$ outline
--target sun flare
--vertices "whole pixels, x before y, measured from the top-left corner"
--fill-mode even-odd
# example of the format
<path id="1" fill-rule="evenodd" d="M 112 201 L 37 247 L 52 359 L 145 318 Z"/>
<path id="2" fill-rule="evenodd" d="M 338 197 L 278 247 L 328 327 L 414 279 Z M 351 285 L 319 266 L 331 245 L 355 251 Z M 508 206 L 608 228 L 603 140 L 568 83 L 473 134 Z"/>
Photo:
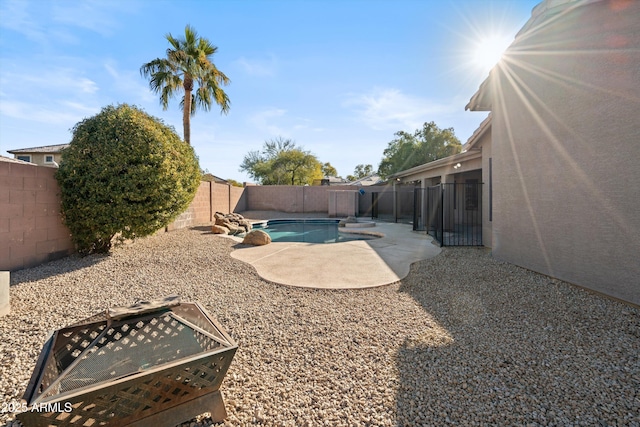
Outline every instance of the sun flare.
<path id="1" fill-rule="evenodd" d="M 486 71 L 490 70 L 493 66 L 497 64 L 506 48 L 508 47 L 511 41 L 507 37 L 489 36 L 478 41 L 475 47 L 473 58 L 473 62 L 479 67 Z"/>

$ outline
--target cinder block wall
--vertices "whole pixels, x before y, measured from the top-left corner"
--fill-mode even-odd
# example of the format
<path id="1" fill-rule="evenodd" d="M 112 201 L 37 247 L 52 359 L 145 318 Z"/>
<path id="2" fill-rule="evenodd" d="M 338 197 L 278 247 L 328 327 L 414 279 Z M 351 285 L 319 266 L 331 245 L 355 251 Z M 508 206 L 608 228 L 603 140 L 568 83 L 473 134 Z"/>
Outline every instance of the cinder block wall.
<path id="1" fill-rule="evenodd" d="M 245 188 L 239 187 L 231 186 L 229 187 L 230 195 L 230 202 L 231 200 L 230 208 L 230 212 L 239 212 L 247 210 L 246 205 L 246 195 Z"/>
<path id="2" fill-rule="evenodd" d="M 0 161 L 0 270 L 15 270 L 33 266 L 68 255 L 74 251 L 74 246 L 70 238 L 70 231 L 62 222 L 60 214 L 61 201 L 59 187 L 54 176 L 56 169 L 31 165 Z"/>
<path id="3" fill-rule="evenodd" d="M 220 212 L 224 213 L 239 212 L 245 210 L 246 202 L 245 204 L 244 188 L 204 181 L 202 181 L 193 201 L 186 211 L 181 214 L 175 221 L 165 228 L 169 231 L 208 223 L 212 221 L 214 212 Z"/>
<path id="4" fill-rule="evenodd" d="M 213 183 L 212 188 L 212 202 L 216 212 L 229 213 L 231 212 L 230 190 L 230 186 L 222 184 L 217 184 Z"/>
<path id="5" fill-rule="evenodd" d="M 327 192 L 329 203 L 329 217 L 341 217 L 356 216 L 358 213 L 358 208 L 359 194 L 357 190 L 331 190 Z"/>
<path id="6" fill-rule="evenodd" d="M 328 212 L 328 190 L 357 190 L 357 188 L 350 186 L 249 186 L 245 188 L 246 206 L 246 210 L 269 210 L 294 213 L 301 213 Z"/>
<path id="7" fill-rule="evenodd" d="M 202 181 L 192 202 L 186 210 L 181 214 L 170 224 L 166 227 L 166 231 L 184 228 L 195 225 L 205 223 L 210 221 L 210 213 L 211 209 L 210 200 L 211 182 Z"/>
<path id="8" fill-rule="evenodd" d="M 12 271 L 35 266 L 73 253 L 75 248 L 70 236 L 70 231 L 63 223 L 60 215 L 61 203 L 59 186 L 54 176 L 56 171 L 54 168 L 0 161 L 0 270 Z M 243 188 L 202 181 L 193 201 L 187 210 L 165 229 L 168 231 L 211 222 L 213 212 L 220 211 L 225 213 L 246 210 L 246 200 Z"/>

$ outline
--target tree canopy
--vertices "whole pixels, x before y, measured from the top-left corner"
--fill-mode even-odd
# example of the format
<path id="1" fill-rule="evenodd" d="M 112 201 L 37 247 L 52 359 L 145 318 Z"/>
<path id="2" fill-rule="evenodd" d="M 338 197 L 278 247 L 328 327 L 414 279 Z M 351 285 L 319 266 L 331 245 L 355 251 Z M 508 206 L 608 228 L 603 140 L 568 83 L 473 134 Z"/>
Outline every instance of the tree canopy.
<path id="1" fill-rule="evenodd" d="M 61 188 L 62 214 L 65 223 L 69 228 L 80 253 L 108 252 L 115 235 L 128 239 L 149 235 L 168 224 L 187 208 L 198 188 L 201 175 L 197 159 L 191 146 L 184 143 L 174 131 L 159 120 L 134 107 L 124 104 L 116 107 L 108 106 L 95 116 L 85 119 L 74 126 L 72 141 L 65 150 L 56 177 Z"/>
<path id="2" fill-rule="evenodd" d="M 338 175 L 337 169 L 334 167 L 328 162 L 322 164 L 322 168 L 321 168 L 323 176 L 328 177 L 328 176 L 337 177 Z"/>
<path id="3" fill-rule="evenodd" d="M 278 137 L 264 143 L 262 151 L 250 151 L 244 158 L 239 170 L 246 172 L 254 179 L 264 185 L 311 185 L 315 179 L 321 179 L 323 175 L 323 166 L 313 154 L 296 145 L 294 141 Z"/>
<path id="4" fill-rule="evenodd" d="M 149 79 L 149 86 L 155 93 L 160 94 L 160 102 L 164 110 L 168 109 L 169 100 L 179 93 L 184 93 L 180 105 L 183 111 L 183 122 L 184 140 L 190 145 L 190 117 L 200 108 L 206 111 L 210 110 L 214 102 L 221 107 L 221 112 L 226 114 L 229 110 L 230 102 L 228 97 L 221 87 L 230 83 L 229 78 L 216 67 L 212 61 L 212 57 L 218 49 L 207 38 L 199 37 L 194 27 L 186 25 L 184 38 L 176 38 L 169 34 L 165 36 L 170 45 L 166 52 L 166 58 L 157 58 L 143 65 L 140 70 L 141 74 Z"/>
<path id="5" fill-rule="evenodd" d="M 424 123 L 423 127 L 412 134 L 403 131 L 395 132 L 396 138 L 389 143 L 383 153 L 383 157 L 377 172 L 384 178 L 401 171 L 461 152 L 462 145 L 455 135 L 453 128 L 440 129 L 433 121 Z"/>
<path id="6" fill-rule="evenodd" d="M 370 164 L 359 164 L 355 167 L 353 175 L 347 175 L 346 179 L 350 181 L 355 181 L 373 174 L 373 166 Z"/>

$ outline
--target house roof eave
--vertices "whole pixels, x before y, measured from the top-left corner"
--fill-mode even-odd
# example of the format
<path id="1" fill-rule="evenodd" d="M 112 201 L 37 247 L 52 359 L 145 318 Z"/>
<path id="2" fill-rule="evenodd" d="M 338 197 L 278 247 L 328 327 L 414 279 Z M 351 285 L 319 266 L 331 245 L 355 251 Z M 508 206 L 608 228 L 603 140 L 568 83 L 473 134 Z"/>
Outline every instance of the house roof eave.
<path id="1" fill-rule="evenodd" d="M 493 68 L 488 77 L 481 83 L 481 84 L 476 92 L 471 98 L 469 102 L 465 107 L 465 111 L 491 111 L 492 105 L 489 93 L 490 93 L 490 82 L 493 71 Z"/>
<path id="2" fill-rule="evenodd" d="M 401 178 L 419 173 L 424 172 L 444 166 L 451 166 L 462 161 L 467 161 L 482 157 L 482 152 L 480 148 L 474 148 L 474 149 L 459 153 L 424 164 L 402 171 L 396 173 L 389 176 L 389 179 Z"/>
<path id="3" fill-rule="evenodd" d="M 492 115 L 490 112 L 487 117 L 483 120 L 464 145 L 463 148 L 467 151 L 475 147 L 482 138 L 488 131 L 491 127 L 492 121 Z"/>

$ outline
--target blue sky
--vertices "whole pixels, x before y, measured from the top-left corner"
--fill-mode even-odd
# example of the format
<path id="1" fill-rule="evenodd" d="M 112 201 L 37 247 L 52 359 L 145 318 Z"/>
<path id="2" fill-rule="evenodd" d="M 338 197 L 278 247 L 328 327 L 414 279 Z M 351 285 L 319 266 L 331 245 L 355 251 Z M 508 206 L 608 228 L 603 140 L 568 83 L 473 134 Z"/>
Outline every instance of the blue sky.
<path id="1" fill-rule="evenodd" d="M 11 156 L 5 150 L 70 142 L 74 124 L 99 112 L 106 104 L 131 103 L 173 126 L 182 137 L 182 118 L 177 98 L 165 112 L 139 72 L 141 64 L 164 55 L 168 45 L 164 34 L 182 36 L 188 23 L 219 48 L 213 61 L 232 81 L 225 89 L 232 103 L 229 115 L 221 115 L 218 108 L 208 112 L 199 111 L 192 119 L 191 138 L 202 168 L 222 178 L 251 181 L 238 167 L 247 151 L 262 149 L 264 141 L 280 136 L 291 139 L 324 162 L 330 162 L 342 177 L 352 173 L 356 164 L 372 164 L 376 169 L 396 131 L 413 131 L 429 120 L 444 128 L 452 127 L 463 144 L 487 114 L 464 111 L 464 107 L 488 73 L 489 67 L 478 59 L 479 44 L 493 38 L 505 48 L 529 17 L 538 0 L 337 0 L 320 1 L 266 0 L 261 1 L 201 0 L 57 0 L 0 0 L 0 155 Z"/>

